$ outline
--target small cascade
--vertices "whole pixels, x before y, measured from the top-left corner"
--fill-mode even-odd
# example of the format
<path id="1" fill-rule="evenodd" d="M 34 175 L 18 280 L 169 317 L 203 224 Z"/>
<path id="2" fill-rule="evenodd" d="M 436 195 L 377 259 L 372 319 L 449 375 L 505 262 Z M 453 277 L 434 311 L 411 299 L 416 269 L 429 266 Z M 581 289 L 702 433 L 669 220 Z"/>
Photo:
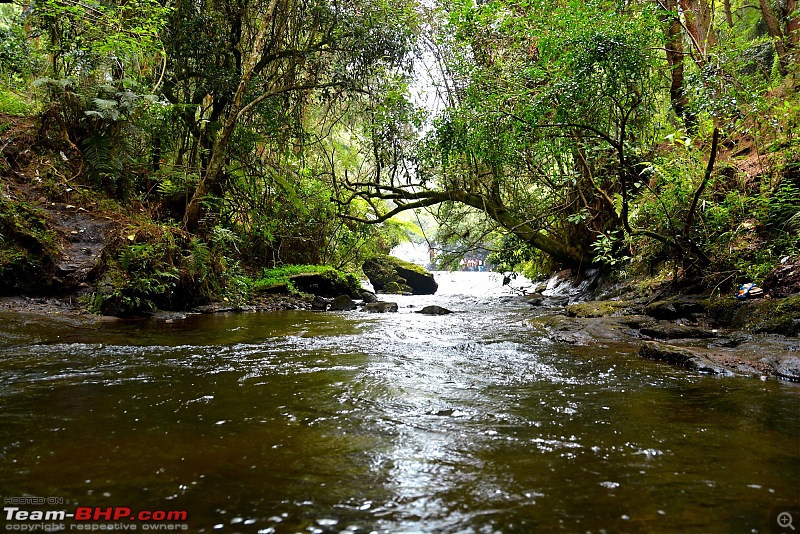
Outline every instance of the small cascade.
<path id="1" fill-rule="evenodd" d="M 565 303 L 571 303 L 582 302 L 593 299 L 594 293 L 601 275 L 600 269 L 591 269 L 586 271 L 580 279 L 575 279 L 570 271 L 563 271 L 553 274 L 546 284 L 546 287 L 542 294 L 548 297 L 556 299 L 565 299 Z"/>

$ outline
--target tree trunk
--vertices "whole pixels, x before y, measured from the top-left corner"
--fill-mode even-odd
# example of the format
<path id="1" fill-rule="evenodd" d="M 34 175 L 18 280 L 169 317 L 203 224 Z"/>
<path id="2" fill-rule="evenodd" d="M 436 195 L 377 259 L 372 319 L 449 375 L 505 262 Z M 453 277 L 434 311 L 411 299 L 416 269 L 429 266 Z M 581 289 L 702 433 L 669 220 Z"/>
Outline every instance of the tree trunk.
<path id="1" fill-rule="evenodd" d="M 512 214 L 503 206 L 487 199 L 483 196 L 461 191 L 449 191 L 449 199 L 472 207 L 484 212 L 492 219 L 533 247 L 544 252 L 557 261 L 572 269 L 579 270 L 587 268 L 592 264 L 592 258 L 588 253 L 552 238 L 542 231 L 534 228 L 528 223 L 519 219 Z"/>
<path id="2" fill-rule="evenodd" d="M 734 25 L 730 0 L 724 0 L 723 3 L 726 20 L 727 23 L 730 28 L 733 28 Z"/>
<path id="3" fill-rule="evenodd" d="M 212 154 L 205 172 L 201 178 L 187 207 L 183 221 L 184 228 L 190 232 L 195 232 L 198 228 L 200 218 L 202 202 L 208 194 L 219 182 L 224 164 L 227 157 L 229 143 L 244 104 L 244 96 L 262 53 L 268 36 L 277 2 L 277 0 L 271 0 L 270 4 L 253 42 L 235 94 L 228 108 L 223 126 L 214 144 Z"/>
<path id="4" fill-rule="evenodd" d="M 775 14 L 768 0 L 759 0 L 762 13 L 770 35 L 772 37 L 776 51 L 778 55 L 778 67 L 782 76 L 786 76 L 787 72 L 787 63 L 786 49 L 784 43 L 784 37 Z"/>
<path id="5" fill-rule="evenodd" d="M 791 15 L 798 11 L 798 0 L 788 0 L 785 7 L 786 27 L 786 38 L 788 46 L 792 48 L 796 48 L 800 42 L 800 14 L 793 16 Z"/>
<path id="6" fill-rule="evenodd" d="M 688 100 L 684 93 L 684 66 L 683 33 L 678 14 L 677 0 L 666 0 L 664 5 L 670 13 L 666 19 L 668 37 L 666 45 L 666 55 L 671 74 L 670 95 L 670 102 L 677 116 L 684 120 L 687 130 L 692 131 L 696 128 L 696 116 L 687 109 Z"/>
<path id="7" fill-rule="evenodd" d="M 706 0 L 680 0 L 680 5 L 684 15 L 684 23 L 690 38 L 696 51 L 695 60 L 702 69 L 709 49 L 717 42 L 711 27 L 713 20 L 712 13 Z"/>

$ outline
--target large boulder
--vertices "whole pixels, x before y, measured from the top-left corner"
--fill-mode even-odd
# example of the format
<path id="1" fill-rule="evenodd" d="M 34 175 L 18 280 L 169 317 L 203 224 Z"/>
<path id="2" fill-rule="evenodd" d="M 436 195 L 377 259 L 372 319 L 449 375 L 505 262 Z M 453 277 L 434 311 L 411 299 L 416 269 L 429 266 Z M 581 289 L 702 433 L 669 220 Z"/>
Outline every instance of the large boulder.
<path id="1" fill-rule="evenodd" d="M 416 295 L 423 295 L 434 294 L 439 287 L 432 274 L 420 266 L 407 262 L 391 256 L 380 256 L 366 261 L 363 265 L 363 271 L 377 291 L 386 292 L 409 292 Z"/>
<path id="2" fill-rule="evenodd" d="M 289 276 L 289 279 L 296 289 L 302 292 L 328 298 L 332 298 L 343 294 L 353 298 L 361 298 L 361 289 L 360 284 L 356 278 L 344 276 L 340 272 L 333 270 L 317 273 L 300 273 Z"/>

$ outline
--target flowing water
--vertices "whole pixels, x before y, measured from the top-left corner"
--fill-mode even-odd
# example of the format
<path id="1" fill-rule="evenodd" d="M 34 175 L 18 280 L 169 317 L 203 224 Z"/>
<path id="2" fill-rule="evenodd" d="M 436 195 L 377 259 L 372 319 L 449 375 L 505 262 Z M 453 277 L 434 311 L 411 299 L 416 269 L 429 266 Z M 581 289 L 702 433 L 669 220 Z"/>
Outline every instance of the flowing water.
<path id="1" fill-rule="evenodd" d="M 198 316 L 170 323 L 153 320 L 64 328 L 56 322 L 10 315 L 0 316 L 0 495 L 63 499 L 67 510 L 80 506 L 185 511 L 190 532 L 676 532 L 770 532 L 770 513 L 780 506 L 800 504 L 800 386 L 773 380 L 707 377 L 635 357 L 636 346 L 569 347 L 550 343 L 529 325 L 533 311 L 510 295 L 495 273 L 440 273 L 440 294 L 428 297 L 388 297 L 402 306 L 398 314 L 295 312 Z M 426 316 L 412 312 L 433 302 L 459 312 L 445 316 Z"/>

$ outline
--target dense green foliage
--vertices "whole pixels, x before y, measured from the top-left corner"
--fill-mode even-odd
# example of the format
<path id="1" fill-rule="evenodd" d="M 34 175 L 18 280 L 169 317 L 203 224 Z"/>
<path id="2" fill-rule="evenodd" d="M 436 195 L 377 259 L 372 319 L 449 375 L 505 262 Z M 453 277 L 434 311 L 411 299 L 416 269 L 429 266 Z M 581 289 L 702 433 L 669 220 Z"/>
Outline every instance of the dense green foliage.
<path id="1" fill-rule="evenodd" d="M 541 274 L 557 268 L 601 267 L 620 275 L 647 268 L 705 276 L 709 285 L 746 276 L 758 280 L 782 258 L 800 253 L 800 166 L 797 2 L 692 1 L 461 0 L 433 5 L 414 1 L 251 0 L 165 3 L 149 0 L 90 4 L 68 0 L 47 0 L 31 6 L 0 5 L 0 114 L 39 116 L 39 143 L 59 161 L 57 187 L 97 191 L 119 201 L 132 223 L 144 229 L 132 243 L 123 238 L 105 256 L 107 286 L 97 301 L 122 299 L 121 307 L 184 306 L 223 294 L 239 299 L 254 288 L 247 277 L 270 280 L 261 270 L 290 264 L 329 265 L 356 272 L 365 259 L 390 250 L 406 233 L 392 216 L 412 210 L 438 222 L 438 234 L 424 236 L 431 246 L 451 251 L 451 259 L 476 248 L 492 249 L 494 264 Z M 4 153 L 0 169 L 5 177 L 21 177 Z"/>
<path id="2" fill-rule="evenodd" d="M 501 248 L 492 256 L 499 266 L 527 266 L 529 272 L 544 272 L 560 265 L 580 269 L 595 265 L 623 274 L 628 266 L 664 266 L 666 271 L 704 275 L 710 284 L 744 275 L 759 278 L 783 257 L 798 253 L 797 215 L 800 207 L 792 195 L 797 179 L 798 147 L 794 128 L 800 103 L 797 92 L 797 12 L 782 6 L 781 32 L 766 31 L 767 3 L 742 10 L 743 3 L 710 4 L 701 0 L 674 2 L 563 1 L 551 2 L 494 0 L 486 3 L 459 2 L 432 9 L 429 47 L 440 71 L 434 82 L 444 96 L 444 107 L 421 142 L 410 149 L 417 159 L 414 179 L 399 183 L 387 171 L 367 181 L 340 180 L 352 197 L 391 200 L 394 209 L 377 210 L 380 219 L 406 209 L 435 209 L 442 223 L 439 240 L 462 243 L 464 251 L 493 240 Z M 514 238 L 496 239 L 491 224 L 477 223 L 467 214 L 477 211 Z"/>

